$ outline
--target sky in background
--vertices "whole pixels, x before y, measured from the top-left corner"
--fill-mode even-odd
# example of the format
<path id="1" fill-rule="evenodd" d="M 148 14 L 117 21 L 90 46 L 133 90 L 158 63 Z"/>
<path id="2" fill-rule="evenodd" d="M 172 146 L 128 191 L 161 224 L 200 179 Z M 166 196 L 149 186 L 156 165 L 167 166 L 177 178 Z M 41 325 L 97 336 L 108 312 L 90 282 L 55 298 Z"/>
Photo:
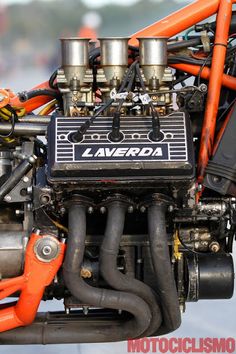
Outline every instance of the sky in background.
<path id="1" fill-rule="evenodd" d="M 118 4 L 126 6 L 132 5 L 140 0 L 83 0 L 81 1 L 87 5 L 87 6 L 95 8 L 98 8 L 105 5 L 112 4 Z M 24 3 L 32 1 L 33 0 L 1 0 L 1 3 L 4 4 L 8 5 L 14 3 Z M 184 3 L 191 2 L 194 0 L 175 0 L 176 3 Z M 164 0 L 152 0 L 153 2 L 160 3 L 166 1 Z M 44 1 L 53 1 L 51 0 L 41 0 Z"/>

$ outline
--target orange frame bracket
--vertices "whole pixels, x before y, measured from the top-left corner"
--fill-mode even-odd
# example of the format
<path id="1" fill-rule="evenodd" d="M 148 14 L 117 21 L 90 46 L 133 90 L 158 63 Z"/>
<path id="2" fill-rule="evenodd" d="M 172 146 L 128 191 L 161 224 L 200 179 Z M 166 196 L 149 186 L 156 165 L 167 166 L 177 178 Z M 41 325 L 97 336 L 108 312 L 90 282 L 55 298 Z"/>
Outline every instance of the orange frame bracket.
<path id="1" fill-rule="evenodd" d="M 14 278 L 0 281 L 0 300 L 1 300 L 18 291 L 21 292 L 17 303 L 13 305 L 8 306 L 4 304 L 0 310 L 0 332 L 6 331 L 14 328 L 31 324 L 34 320 L 41 300 L 46 286 L 50 285 L 54 278 L 62 263 L 65 249 L 65 245 L 59 242 L 55 237 L 50 235 L 40 236 L 36 234 L 32 234 L 28 243 L 25 258 L 24 275 Z"/>

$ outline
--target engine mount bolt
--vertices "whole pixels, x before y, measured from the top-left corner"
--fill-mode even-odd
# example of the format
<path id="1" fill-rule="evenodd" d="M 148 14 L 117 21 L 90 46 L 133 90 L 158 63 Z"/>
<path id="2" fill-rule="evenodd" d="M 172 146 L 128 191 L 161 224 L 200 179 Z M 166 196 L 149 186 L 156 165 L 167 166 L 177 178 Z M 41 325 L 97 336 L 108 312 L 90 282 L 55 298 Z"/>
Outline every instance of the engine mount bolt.
<path id="1" fill-rule="evenodd" d="M 46 245 L 46 247 L 45 245 L 42 249 L 42 254 L 46 256 L 50 255 L 52 251 L 52 248 L 51 247 Z"/>
<path id="2" fill-rule="evenodd" d="M 101 208 L 100 206 L 100 210 L 101 214 L 105 214 L 106 213 L 106 209 L 103 205 Z"/>
<path id="3" fill-rule="evenodd" d="M 88 214 L 92 214 L 94 212 L 94 208 L 91 206 L 89 206 L 87 210 Z"/>
<path id="4" fill-rule="evenodd" d="M 36 242 L 34 249 L 35 254 L 37 258 L 41 261 L 45 262 L 49 262 L 57 257 L 60 251 L 59 243 L 57 239 L 53 236 L 49 235 L 45 235 L 40 239 Z"/>
<path id="5" fill-rule="evenodd" d="M 6 195 L 4 198 L 4 199 L 6 202 L 10 202 L 12 199 L 13 198 L 9 195 Z"/>
<path id="6" fill-rule="evenodd" d="M 146 209 L 146 207 L 145 206 L 141 206 L 140 208 L 140 212 L 143 213 L 145 213 Z"/>
<path id="7" fill-rule="evenodd" d="M 172 205 L 171 204 L 168 208 L 169 213 L 170 212 L 173 212 L 174 210 L 174 206 Z"/>
<path id="8" fill-rule="evenodd" d="M 131 204 L 128 208 L 128 213 L 133 213 L 134 209 L 134 208 Z"/>

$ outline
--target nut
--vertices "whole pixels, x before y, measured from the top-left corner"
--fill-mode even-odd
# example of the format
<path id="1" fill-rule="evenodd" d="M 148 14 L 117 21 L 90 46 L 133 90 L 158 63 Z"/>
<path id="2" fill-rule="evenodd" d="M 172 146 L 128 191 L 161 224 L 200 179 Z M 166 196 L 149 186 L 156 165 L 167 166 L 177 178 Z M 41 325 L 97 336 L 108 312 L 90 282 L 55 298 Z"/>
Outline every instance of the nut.
<path id="1" fill-rule="evenodd" d="M 92 277 L 92 273 L 89 269 L 85 268 L 82 268 L 80 273 L 82 278 L 91 278 Z"/>

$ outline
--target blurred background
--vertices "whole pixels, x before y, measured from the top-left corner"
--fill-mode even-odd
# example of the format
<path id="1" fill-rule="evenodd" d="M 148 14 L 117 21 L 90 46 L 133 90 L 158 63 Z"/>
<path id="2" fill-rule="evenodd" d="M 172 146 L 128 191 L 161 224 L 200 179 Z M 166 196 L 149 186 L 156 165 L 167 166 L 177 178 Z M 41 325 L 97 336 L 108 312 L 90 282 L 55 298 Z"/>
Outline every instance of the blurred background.
<path id="1" fill-rule="evenodd" d="M 77 36 L 93 38 L 101 36 L 128 36 L 140 29 L 193 1 L 188 0 L 67 0 L 0 0 L 0 87 L 10 88 L 16 92 L 29 89 L 38 83 L 47 80 L 53 71 L 60 65 L 59 44 L 59 37 Z M 181 328 L 169 337 L 235 337 L 236 329 L 236 296 L 232 300 L 224 301 L 202 301 L 198 303 L 187 304 L 187 312 L 183 316 L 183 323 Z M 38 353 L 43 354 L 55 353 L 64 354 L 66 350 L 71 354 L 79 353 L 83 354 L 90 353 L 97 354 L 104 353 L 127 353 L 127 343 L 118 343 L 93 345 L 89 344 L 61 346 L 17 346 L 13 348 L 9 346 L 0 346 L 0 354 L 11 354 L 13 350 L 20 354 Z M 62 304 L 55 301 L 50 305 L 42 303 L 41 310 L 62 309 Z"/>
<path id="2" fill-rule="evenodd" d="M 27 89 L 39 81 L 49 78 L 50 74 L 60 63 L 59 52 L 59 38 L 73 36 L 89 37 L 104 36 L 128 36 L 151 23 L 191 1 L 185 0 L 71 0 L 4 0 L 0 0 L 0 63 L 1 87 L 8 86 L 16 90 Z"/>

